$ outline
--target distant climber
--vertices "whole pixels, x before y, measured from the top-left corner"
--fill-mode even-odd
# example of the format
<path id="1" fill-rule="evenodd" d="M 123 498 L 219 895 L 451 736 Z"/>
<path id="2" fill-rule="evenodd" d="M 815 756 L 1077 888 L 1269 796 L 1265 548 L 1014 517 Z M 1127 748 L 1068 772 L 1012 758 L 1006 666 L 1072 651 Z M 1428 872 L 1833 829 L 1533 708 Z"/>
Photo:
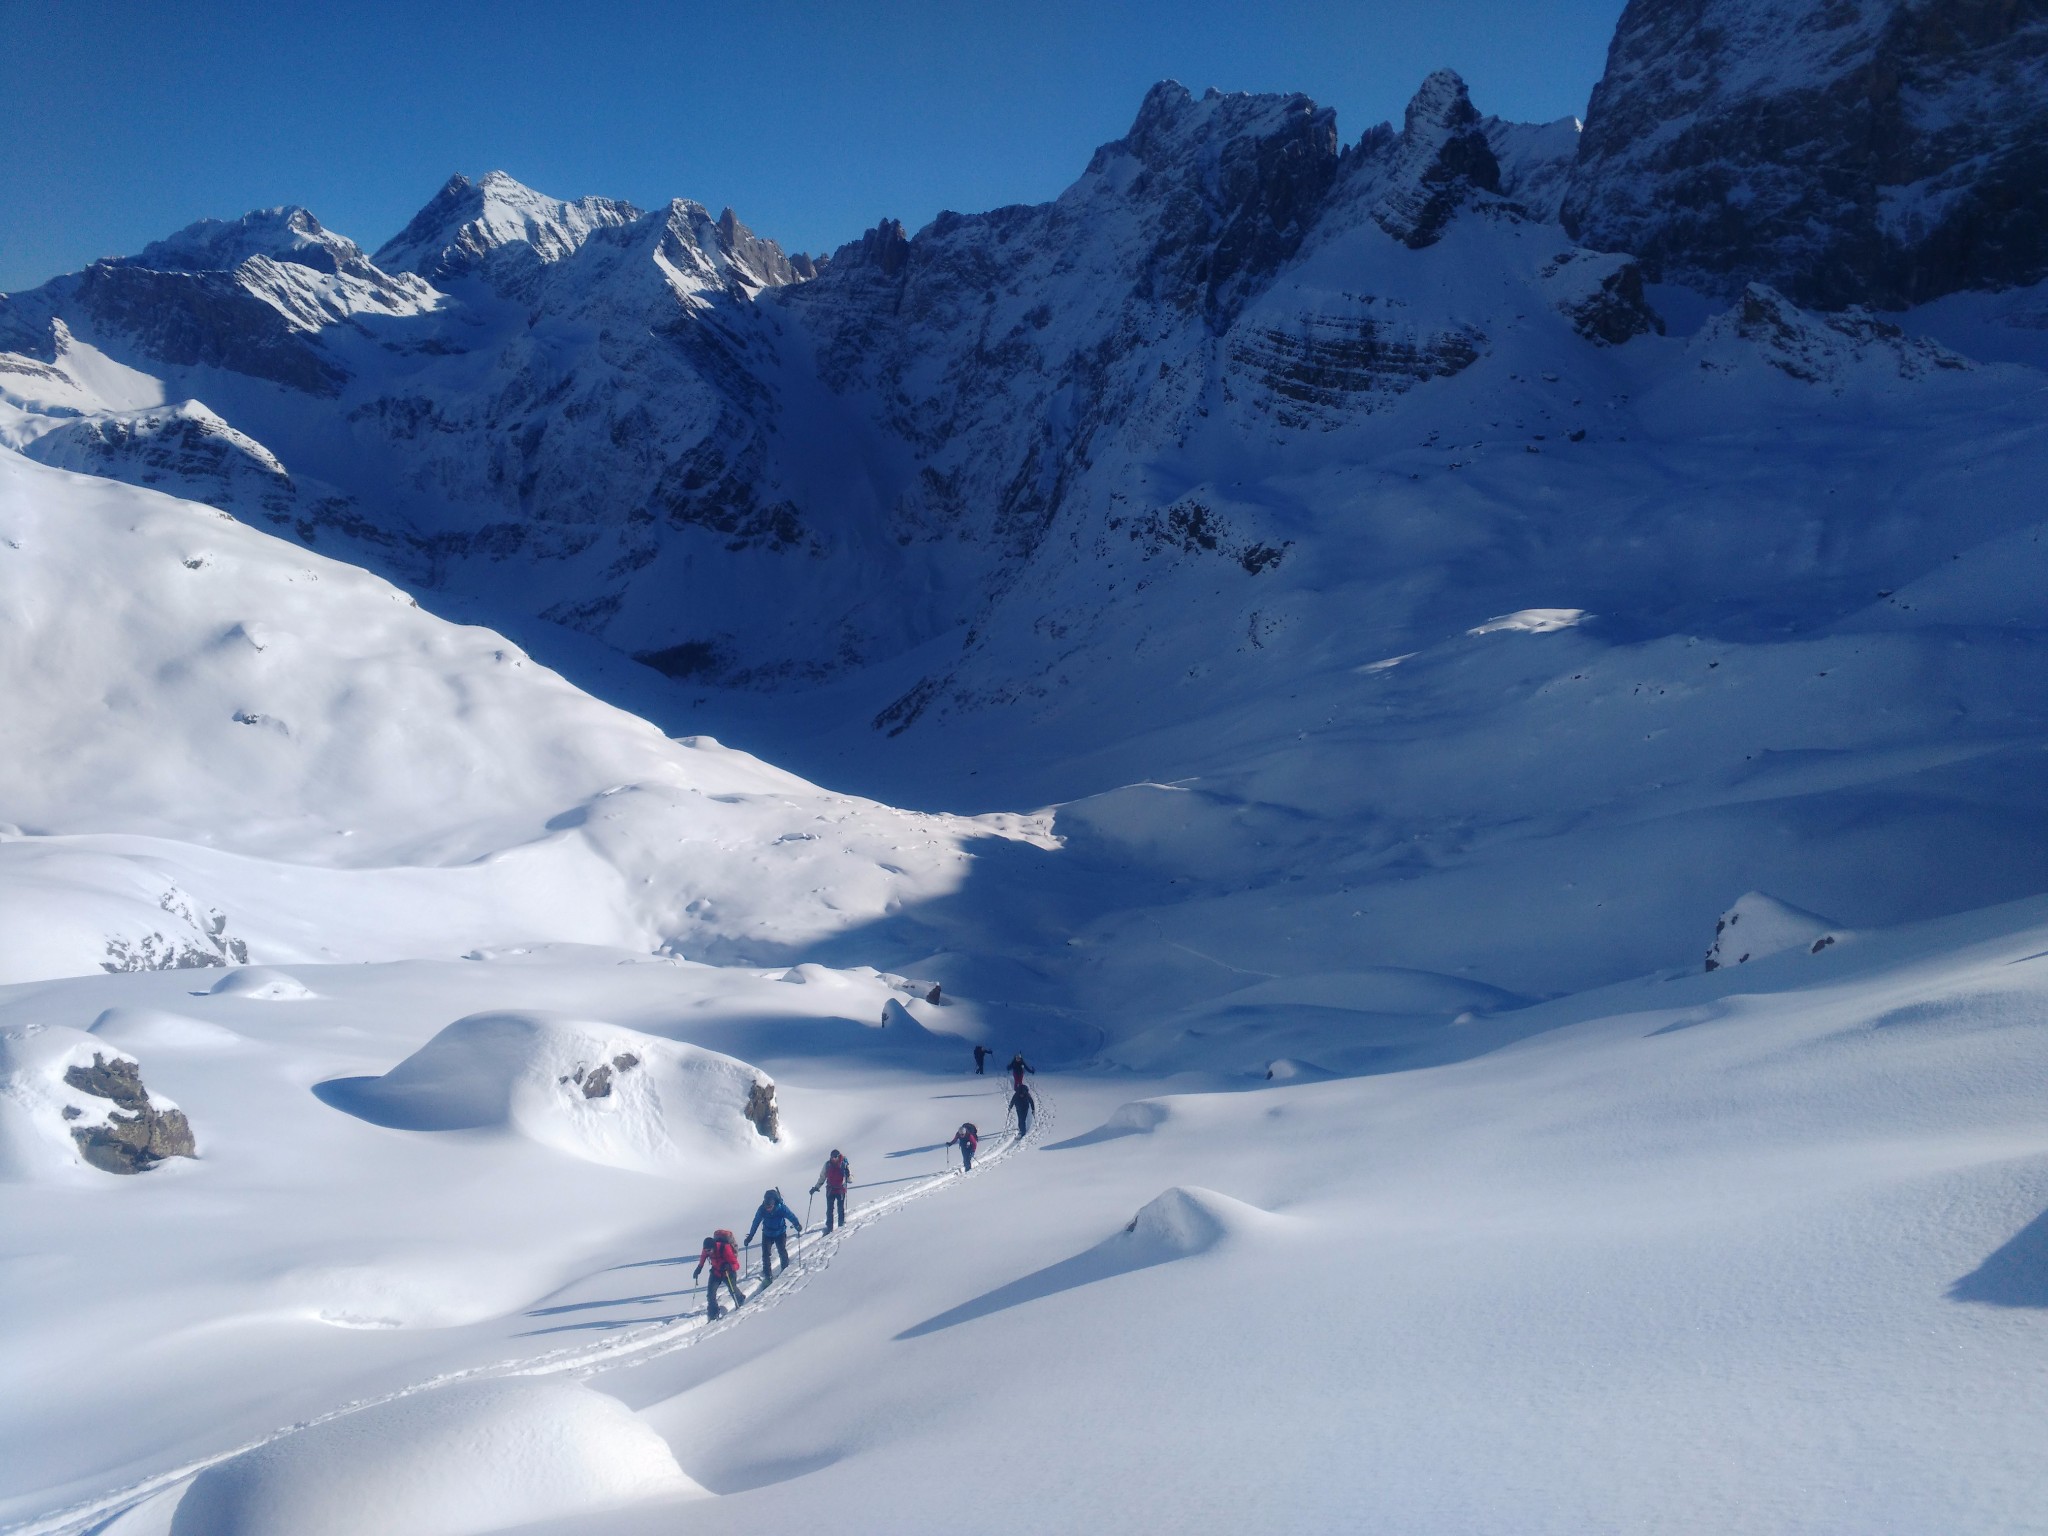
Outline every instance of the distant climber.
<path id="1" fill-rule="evenodd" d="M 1035 1076 L 1035 1069 L 1030 1066 L 1020 1052 L 1013 1055 L 1009 1068 L 1015 1087 L 1022 1088 L 1025 1074 L 1029 1073 Z"/>
<path id="2" fill-rule="evenodd" d="M 736 1307 L 744 1304 L 745 1298 L 740 1291 L 738 1283 L 739 1260 L 738 1245 L 729 1229 L 719 1229 L 711 1236 L 704 1239 L 693 1278 L 701 1276 L 708 1264 L 712 1273 L 707 1290 L 709 1320 L 717 1320 L 721 1315 L 717 1289 L 722 1282 L 726 1286 Z"/>
<path id="3" fill-rule="evenodd" d="M 964 1171 L 971 1171 L 973 1158 L 978 1147 L 978 1131 L 972 1123 L 963 1123 L 953 1137 L 946 1145 L 951 1146 L 957 1145 L 960 1149 Z"/>
<path id="4" fill-rule="evenodd" d="M 850 1181 L 850 1163 L 839 1149 L 834 1148 L 825 1163 L 819 1179 L 810 1189 L 814 1195 L 822 1185 L 827 1195 L 827 1203 L 823 1232 L 828 1235 L 835 1229 L 835 1209 L 837 1216 L 837 1225 L 844 1226 L 846 1221 L 845 1197 Z"/>
<path id="5" fill-rule="evenodd" d="M 758 1230 L 761 1236 L 763 1279 L 763 1288 L 774 1279 L 773 1255 L 780 1254 L 784 1271 L 788 1268 L 787 1233 L 792 1229 L 801 1232 L 803 1223 L 784 1202 L 778 1189 L 768 1189 L 745 1238 L 750 1243 Z"/>
<path id="6" fill-rule="evenodd" d="M 1028 1136 L 1031 1120 L 1036 1108 L 1035 1098 L 1030 1088 L 1019 1082 L 1014 1089 L 1009 1102 L 1017 1121 L 1017 1135 L 1020 1140 Z"/>
<path id="7" fill-rule="evenodd" d="M 995 1053 L 983 1044 L 976 1044 L 973 1049 L 976 1075 L 985 1075 L 985 1061 Z"/>

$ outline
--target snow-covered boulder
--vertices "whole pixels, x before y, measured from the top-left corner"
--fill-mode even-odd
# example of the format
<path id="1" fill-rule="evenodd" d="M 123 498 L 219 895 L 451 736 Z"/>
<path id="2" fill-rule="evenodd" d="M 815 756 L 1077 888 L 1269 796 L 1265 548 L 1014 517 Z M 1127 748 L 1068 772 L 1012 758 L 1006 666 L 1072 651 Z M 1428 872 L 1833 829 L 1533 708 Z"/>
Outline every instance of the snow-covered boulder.
<path id="1" fill-rule="evenodd" d="M 0 1177 L 21 1181 L 64 1176 L 83 1165 L 118 1174 L 143 1173 L 169 1157 L 196 1157 L 194 1137 L 186 1116 L 170 1101 L 150 1093 L 141 1080 L 139 1062 L 98 1036 L 63 1026 L 32 1025 L 0 1034 Z"/>
<path id="2" fill-rule="evenodd" d="M 1710 971 L 1798 948 L 1815 954 L 1839 941 L 1839 926 L 1823 917 L 1760 892 L 1748 892 L 1717 920 L 1715 938 L 1706 955 L 1704 969 Z"/>
<path id="3" fill-rule="evenodd" d="M 1125 1250 L 1134 1265 L 1156 1263 L 1202 1253 L 1238 1237 L 1267 1235 L 1287 1219 L 1208 1188 L 1175 1186 L 1161 1193 L 1138 1211 L 1119 1236 L 1109 1241 Z"/>
<path id="4" fill-rule="evenodd" d="M 616 1399 L 571 1381 L 517 1378 L 465 1383 L 408 1395 L 283 1436 L 201 1472 L 186 1492 L 171 1523 L 172 1536 L 299 1536 L 462 1536 L 657 1499 L 672 1501 L 709 1496 L 682 1471 L 662 1437 Z"/>
<path id="5" fill-rule="evenodd" d="M 498 1129 L 593 1163 L 672 1176 L 761 1151 L 781 1137 L 772 1078 L 731 1056 L 617 1026 L 527 1011 L 475 1014 L 452 1023 L 382 1077 L 332 1080 L 317 1090 L 327 1103 L 378 1124 L 419 1131 Z"/>
<path id="6" fill-rule="evenodd" d="M 1825 386 L 1838 394 L 1855 382 L 1878 387 L 1920 379 L 1937 372 L 1964 372 L 1976 365 L 1925 337 L 1913 336 L 1859 308 L 1832 315 L 1806 312 L 1767 284 L 1751 283 L 1730 309 L 1707 323 L 1688 345 L 1702 371 L 1730 375 L 1749 388 L 1757 360 L 1801 383 Z"/>

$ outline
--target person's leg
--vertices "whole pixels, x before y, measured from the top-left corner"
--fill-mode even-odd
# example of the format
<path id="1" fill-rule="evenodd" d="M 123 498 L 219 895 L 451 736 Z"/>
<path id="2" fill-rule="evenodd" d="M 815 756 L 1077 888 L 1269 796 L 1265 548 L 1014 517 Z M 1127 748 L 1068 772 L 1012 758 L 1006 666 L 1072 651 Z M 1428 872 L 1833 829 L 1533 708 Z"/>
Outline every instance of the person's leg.
<path id="1" fill-rule="evenodd" d="M 772 1256 L 772 1239 L 764 1229 L 761 1240 L 762 1254 L 762 1281 L 764 1285 L 773 1280 Z"/>

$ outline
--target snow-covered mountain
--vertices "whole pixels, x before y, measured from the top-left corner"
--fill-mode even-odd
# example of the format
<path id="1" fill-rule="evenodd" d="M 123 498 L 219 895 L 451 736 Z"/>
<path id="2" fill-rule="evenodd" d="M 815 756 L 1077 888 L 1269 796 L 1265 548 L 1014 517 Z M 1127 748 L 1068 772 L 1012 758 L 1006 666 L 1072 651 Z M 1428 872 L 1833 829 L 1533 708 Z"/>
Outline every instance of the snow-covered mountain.
<path id="1" fill-rule="evenodd" d="M 678 731 L 697 730 L 695 699 L 758 745 L 845 774 L 880 796 L 992 807 L 1060 801 L 1113 868 L 1137 859 L 1166 885 L 1056 909 L 1063 930 L 1144 928 L 1157 901 L 1187 910 L 1231 952 L 1298 943 L 1332 966 L 1352 947 L 1432 971 L 1469 962 L 1432 915 L 1449 904 L 1518 941 L 1489 961 L 1488 981 L 1536 992 L 1627 974 L 1682 950 L 1732 895 L 1758 887 L 1872 924 L 2023 894 L 2048 863 L 2033 800 L 1996 766 L 2041 728 L 2023 679 L 2034 620 L 2001 613 L 1997 641 L 1902 617 L 1896 595 L 1956 559 L 1987 567 L 2034 537 L 2043 419 L 2036 367 L 1987 363 L 1867 315 L 1812 313 L 1759 285 L 1726 308 L 1575 243 L 1555 219 L 1560 198 L 1605 174 L 1571 122 L 1531 127 L 1482 117 L 1453 73 L 1426 80 L 1403 118 L 1352 141 L 1308 98 L 1152 90 L 1131 127 L 1054 203 L 875 228 L 822 264 L 789 260 L 727 213 L 545 198 L 500 175 L 453 180 L 373 259 L 291 210 L 208 226 L 5 303 L 4 438 L 45 463 L 132 479 L 233 510 L 570 657 L 569 628 L 681 681 L 620 686 Z M 1677 714 L 1623 730 L 1601 689 L 1541 729 L 1552 771 L 1472 777 L 1457 754 L 1535 753 L 1530 722 L 1597 677 Z M 1853 805 L 1892 794 L 1968 855 L 1930 870 L 1931 842 L 1865 845 Z M 1138 841 L 1087 796 L 1200 777 Z M 1578 871 L 1533 929 L 1515 921 L 1528 874 L 1563 859 Z M 90 296 L 124 282 L 168 294 L 146 322 Z M 1244 850 L 1190 882 L 1222 825 L 1262 827 Z M 204 329 L 209 304 L 248 318 L 204 349 L 165 340 Z M 1254 894 L 1281 883 L 1330 919 L 1305 924 Z M 1544 638 L 1500 617 L 1550 610 L 1586 616 Z M 1608 823 L 1617 842 L 1598 861 L 1560 836 Z M 1711 861 L 1711 889 L 1672 885 L 1672 862 Z M 1063 967 L 1135 963 L 1119 943 Z M 1849 690 L 1849 658 L 1888 658 Z"/>

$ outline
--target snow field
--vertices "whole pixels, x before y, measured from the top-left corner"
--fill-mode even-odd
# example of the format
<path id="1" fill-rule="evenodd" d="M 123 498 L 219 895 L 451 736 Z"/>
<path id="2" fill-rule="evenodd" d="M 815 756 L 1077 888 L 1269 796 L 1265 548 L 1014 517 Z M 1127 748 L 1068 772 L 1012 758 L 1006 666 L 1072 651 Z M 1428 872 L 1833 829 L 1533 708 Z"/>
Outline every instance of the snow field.
<path id="1" fill-rule="evenodd" d="M 1019 1531 L 1070 1531 L 1114 1508 L 1144 1528 L 1441 1530 L 2024 1531 L 2036 1528 L 2048 1278 L 2036 1232 L 2047 1207 L 2048 907 L 2038 900 L 1706 973 L 1696 968 L 1476 1019 L 1471 1054 L 1444 1066 L 1235 1092 L 1186 1092 L 1129 1070 L 1054 1077 L 1059 1123 L 965 1181 L 939 1172 L 937 1143 L 963 1117 L 996 1126 L 1008 1077 L 973 1078 L 958 1041 L 910 1044 L 855 1017 L 785 1019 L 761 1000 L 826 995 L 814 984 L 577 954 L 468 965 L 360 967 L 305 974 L 320 998 L 275 1010 L 208 995 L 185 999 L 195 1021 L 234 1017 L 299 1082 L 329 1080 L 339 1024 L 358 1058 L 432 1039 L 431 1019 L 499 988 L 607 999 L 603 1013 L 650 1034 L 677 1027 L 768 1065 L 807 1141 L 775 1161 L 657 1182 L 493 1131 L 381 1131 L 295 1090 L 293 1119 L 237 1098 L 210 1058 L 211 1103 L 165 1073 L 202 1135 L 202 1160 L 118 1183 L 131 1226 L 115 1237 L 94 1217 L 67 1238 L 79 1248 L 5 1348 L 38 1407 L 6 1432 L 41 1475 L 9 1501 L 17 1520 L 187 1462 L 268 1437 L 279 1423 L 449 1380 L 578 1380 L 633 1410 L 716 1502 L 569 1514 L 536 1528 L 595 1533 L 710 1529 L 753 1520 L 881 1529 L 1005 1520 Z M 855 1158 L 854 1241 L 805 1239 L 799 1270 L 714 1328 L 688 1275 L 700 1228 L 735 1226 L 770 1181 L 799 1204 L 829 1145 Z M 238 1274 L 294 1259 L 293 1285 L 341 1285 L 304 1266 L 313 1231 L 330 1250 L 384 1248 L 372 1271 L 468 1308 L 345 1328 L 254 1309 Z M 89 1423 L 101 1379 L 142 1346 L 161 1387 L 204 1409 L 175 1434 Z M 178 976 L 113 976 L 10 989 L 5 1011 L 163 1006 Z M 129 1270 L 93 1274 L 94 1243 L 149 1243 L 166 1286 L 139 1294 Z M 124 1506 L 172 1531 L 168 1489 L 145 1481 L 95 1515 L 24 1528 L 79 1531 Z M 446 1468 L 389 1472 L 392 1499 L 430 1501 Z M 329 1145 L 351 1148 L 335 1173 L 272 1164 Z M 301 1232 L 291 1215 L 324 1180 L 319 1222 Z M 258 1137 L 252 1115 L 295 1131 Z M 48 1473 L 71 1459 L 68 1497 Z"/>

